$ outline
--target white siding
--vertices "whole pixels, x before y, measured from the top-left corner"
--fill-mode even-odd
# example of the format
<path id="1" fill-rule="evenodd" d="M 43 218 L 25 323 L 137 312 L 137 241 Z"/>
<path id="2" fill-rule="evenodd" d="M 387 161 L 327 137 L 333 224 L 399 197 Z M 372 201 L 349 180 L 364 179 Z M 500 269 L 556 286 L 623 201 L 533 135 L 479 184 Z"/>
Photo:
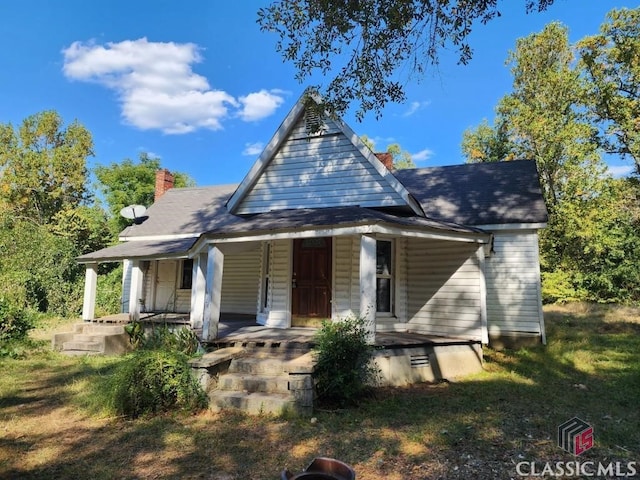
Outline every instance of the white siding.
<path id="1" fill-rule="evenodd" d="M 408 320 L 407 329 L 426 334 L 474 339 L 481 340 L 481 288 L 479 263 L 476 255 L 477 245 L 457 242 L 433 241 L 414 239 L 408 239 L 407 244 L 408 263 L 407 268 L 408 287 L 407 294 Z"/>
<path id="2" fill-rule="evenodd" d="M 272 210 L 299 208 L 312 208 L 357 205 L 365 207 L 401 205 L 406 205 L 405 201 L 362 155 L 346 136 L 338 129 L 334 122 L 328 121 L 329 129 L 320 135 L 306 135 L 303 115 L 292 133 L 279 150 L 240 204 L 237 213 L 243 214 L 264 212 Z"/>
<path id="3" fill-rule="evenodd" d="M 291 281 L 292 240 L 278 240 L 272 242 L 271 250 L 272 262 L 270 275 L 269 302 L 269 312 L 266 324 L 267 326 L 282 327 L 290 327 L 291 319 L 290 307 L 291 303 L 290 297 Z"/>
<path id="4" fill-rule="evenodd" d="M 525 334 L 542 335 L 541 325 L 542 319 L 537 231 L 523 232 L 496 232 L 494 238 L 493 253 L 485 262 L 487 297 L 487 311 L 489 335 L 520 335 Z"/>
<path id="5" fill-rule="evenodd" d="M 356 237 L 336 237 L 334 241 L 334 253 L 332 311 L 332 316 L 334 319 L 352 317 L 359 309 L 360 300 L 359 297 L 359 276 L 358 272 L 359 266 L 359 251 Z"/>
<path id="6" fill-rule="evenodd" d="M 257 299 L 259 292 L 261 265 L 261 249 L 254 249 L 237 254 L 226 254 L 224 257 L 224 262 L 222 282 L 221 311 L 225 313 L 233 313 L 256 314 Z"/>

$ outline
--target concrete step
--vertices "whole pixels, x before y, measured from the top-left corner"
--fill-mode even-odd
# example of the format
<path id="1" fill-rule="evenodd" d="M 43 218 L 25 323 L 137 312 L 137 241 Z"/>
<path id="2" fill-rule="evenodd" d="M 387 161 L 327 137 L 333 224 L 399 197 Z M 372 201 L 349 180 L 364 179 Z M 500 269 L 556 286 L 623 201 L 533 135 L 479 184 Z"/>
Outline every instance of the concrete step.
<path id="1" fill-rule="evenodd" d="M 295 400 L 291 395 L 279 394 L 274 393 L 270 394 L 259 392 L 250 393 L 216 390 L 210 394 L 210 408 L 215 411 L 228 408 L 236 408 L 253 415 L 264 414 L 281 414 L 288 411 L 297 411 L 297 406 Z"/>
<path id="2" fill-rule="evenodd" d="M 73 335 L 72 341 L 83 342 L 100 342 L 103 340 L 104 336 L 100 335 L 92 334 L 77 333 Z"/>
<path id="3" fill-rule="evenodd" d="M 236 373 L 228 373 L 219 377 L 218 389 L 228 391 L 233 391 L 253 393 L 256 392 L 289 394 L 289 375 L 264 375 Z"/>
<path id="4" fill-rule="evenodd" d="M 102 352 L 93 351 L 79 350 L 62 350 L 60 353 L 67 356 L 87 356 L 102 355 Z"/>
<path id="5" fill-rule="evenodd" d="M 249 374 L 264 375 L 278 375 L 284 373 L 287 361 L 276 357 L 255 357 L 251 357 L 235 358 L 230 364 L 228 372 L 231 373 Z"/>
<path id="6" fill-rule="evenodd" d="M 124 326 L 120 325 L 107 325 L 91 323 L 85 323 L 80 333 L 89 335 L 93 334 L 104 335 L 112 335 L 121 334 L 125 333 Z"/>
<path id="7" fill-rule="evenodd" d="M 86 341 L 68 341 L 63 343 L 62 351 L 69 351 L 73 350 L 80 351 L 87 351 L 100 352 L 104 351 L 104 342 Z"/>

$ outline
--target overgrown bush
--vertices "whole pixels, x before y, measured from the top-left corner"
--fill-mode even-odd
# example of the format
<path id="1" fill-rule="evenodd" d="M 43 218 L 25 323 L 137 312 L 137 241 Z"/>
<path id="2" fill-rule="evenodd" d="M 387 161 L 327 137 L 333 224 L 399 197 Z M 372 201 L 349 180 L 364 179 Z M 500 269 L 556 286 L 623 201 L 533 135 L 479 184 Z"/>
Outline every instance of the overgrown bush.
<path id="1" fill-rule="evenodd" d="M 132 322 L 125 326 L 125 330 L 129 336 L 131 344 L 137 349 L 141 349 L 152 350 L 156 349 L 163 350 L 175 350 L 191 356 L 197 353 L 200 345 L 199 340 L 196 334 L 192 329 L 184 327 L 176 330 L 171 330 L 167 324 L 153 324 L 150 334 L 145 334 L 144 326 L 142 322 Z"/>
<path id="2" fill-rule="evenodd" d="M 326 406 L 341 407 L 356 404 L 372 383 L 376 380 L 377 372 L 371 361 L 374 350 L 373 346 L 368 344 L 366 340 L 366 332 L 364 318 L 348 318 L 334 322 L 324 322 L 314 338 L 316 344 L 314 348 L 317 353 L 317 363 L 314 373 L 314 377 L 316 381 L 316 390 L 319 403 Z"/>
<path id="3" fill-rule="evenodd" d="M 15 304 L 4 297 L 0 297 L 0 345 L 8 341 L 24 339 L 30 329 L 34 328 L 35 317 L 30 311 L 23 308 L 19 308 Z"/>
<path id="4" fill-rule="evenodd" d="M 188 363 L 189 358 L 186 354 L 173 350 L 148 350 L 142 349 L 136 351 L 120 364 L 113 377 L 112 404 L 117 414 L 131 418 L 135 418 L 145 414 L 151 414 L 178 409 L 188 411 L 194 411 L 206 407 L 207 403 L 206 395 L 191 373 L 191 369 Z"/>

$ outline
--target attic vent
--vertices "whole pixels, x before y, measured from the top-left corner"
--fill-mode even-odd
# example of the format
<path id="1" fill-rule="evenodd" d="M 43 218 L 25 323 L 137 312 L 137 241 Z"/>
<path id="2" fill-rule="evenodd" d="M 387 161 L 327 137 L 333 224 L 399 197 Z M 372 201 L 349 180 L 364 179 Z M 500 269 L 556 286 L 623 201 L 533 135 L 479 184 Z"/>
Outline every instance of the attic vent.
<path id="1" fill-rule="evenodd" d="M 430 362 L 429 361 L 429 355 L 427 354 L 421 354 L 419 355 L 412 355 L 410 356 L 410 360 L 411 368 L 416 368 L 429 366 Z"/>
<path id="2" fill-rule="evenodd" d="M 311 136 L 320 136 L 328 129 L 324 121 L 322 113 L 317 110 L 318 109 L 307 108 L 304 115 L 306 135 Z"/>

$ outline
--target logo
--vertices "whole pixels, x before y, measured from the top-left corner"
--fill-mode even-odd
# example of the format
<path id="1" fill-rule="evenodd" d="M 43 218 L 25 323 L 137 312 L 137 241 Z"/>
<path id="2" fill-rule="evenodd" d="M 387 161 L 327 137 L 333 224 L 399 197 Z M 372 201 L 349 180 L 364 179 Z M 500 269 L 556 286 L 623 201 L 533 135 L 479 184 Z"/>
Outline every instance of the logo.
<path id="1" fill-rule="evenodd" d="M 558 446 L 564 450 L 576 456 L 580 455 L 593 447 L 594 443 L 594 432 L 593 427 L 577 417 L 575 417 L 558 426 Z"/>

